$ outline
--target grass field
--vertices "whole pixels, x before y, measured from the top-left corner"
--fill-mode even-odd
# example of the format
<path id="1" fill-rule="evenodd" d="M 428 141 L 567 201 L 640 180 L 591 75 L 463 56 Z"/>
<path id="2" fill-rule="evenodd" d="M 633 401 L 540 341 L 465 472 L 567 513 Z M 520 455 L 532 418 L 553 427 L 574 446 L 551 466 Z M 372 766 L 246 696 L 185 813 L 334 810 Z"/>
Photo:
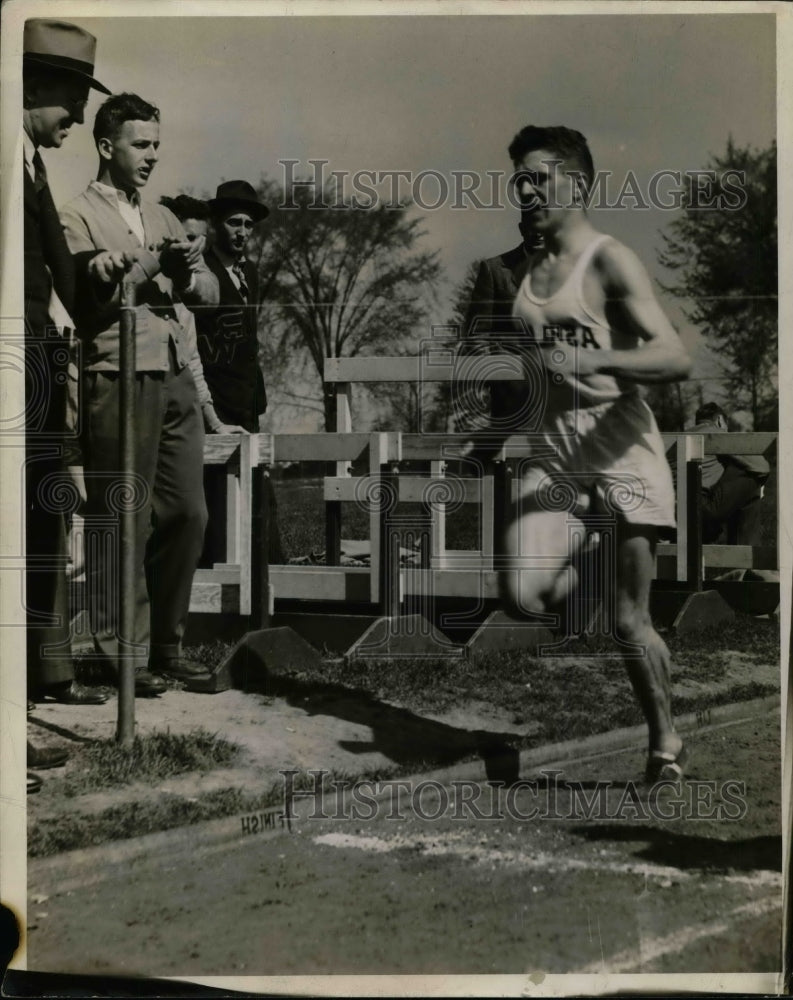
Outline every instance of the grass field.
<path id="1" fill-rule="evenodd" d="M 323 660 L 315 669 L 273 679 L 268 685 L 268 701 L 277 696 L 312 713 L 333 714 L 337 705 L 345 706 L 341 718 L 356 704 L 354 716 L 390 718 L 390 738 L 398 750 L 391 765 L 358 775 L 375 780 L 410 774 L 480 754 L 477 733 L 492 740 L 492 734 L 479 730 L 489 715 L 498 718 L 499 744 L 519 750 L 642 723 L 622 662 L 607 637 L 582 637 L 570 643 L 565 660 L 532 657 L 522 653 L 490 654 L 472 662 L 456 659 Z M 65 779 L 48 778 L 49 804 L 33 802 L 28 811 L 28 848 L 30 856 L 41 856 L 220 817 L 253 812 L 281 801 L 282 787 L 277 783 L 251 792 L 229 787 L 189 795 L 167 794 L 124 800 L 100 810 L 81 808 L 80 795 L 142 782 L 156 789 L 166 777 L 227 767 L 238 759 L 238 745 L 199 727 L 183 737 L 155 731 L 126 748 L 106 740 L 76 748 Z M 672 632 L 665 635 L 673 658 L 673 710 L 676 715 L 779 692 L 779 632 L 777 621 L 738 615 L 733 622 L 683 639 Z M 219 641 L 186 648 L 186 655 L 214 667 L 230 651 L 230 644 Z M 481 722 L 461 724 L 459 717 L 474 706 Z M 211 701 L 201 702 L 206 719 L 212 719 Z M 439 729 L 428 728 L 427 719 L 439 720 Z"/>
<path id="2" fill-rule="evenodd" d="M 564 659 L 533 657 L 521 652 L 490 654 L 471 661 L 450 658 L 359 660 L 326 659 L 316 671 L 296 674 L 284 681 L 286 691 L 320 686 L 343 687 L 416 712 L 440 714 L 472 702 L 485 703 L 508 714 L 516 726 L 536 722 L 531 736 L 519 741 L 522 746 L 585 735 L 641 723 L 643 718 L 629 688 L 622 659 L 607 636 L 582 636 L 568 643 Z M 757 697 L 779 691 L 779 624 L 772 619 L 737 614 L 734 620 L 682 638 L 672 631 L 664 635 L 673 660 L 673 680 L 682 690 L 672 706 L 677 714 L 720 703 Z M 218 642 L 190 649 L 190 655 L 214 667 L 230 648 Z"/>

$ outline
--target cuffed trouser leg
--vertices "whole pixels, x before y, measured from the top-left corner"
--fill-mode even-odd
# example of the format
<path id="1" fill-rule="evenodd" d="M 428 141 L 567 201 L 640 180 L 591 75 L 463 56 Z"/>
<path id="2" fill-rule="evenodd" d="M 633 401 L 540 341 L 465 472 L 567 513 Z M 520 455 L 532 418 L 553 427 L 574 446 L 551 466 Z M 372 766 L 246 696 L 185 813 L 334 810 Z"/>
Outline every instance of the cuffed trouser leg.
<path id="1" fill-rule="evenodd" d="M 25 476 L 25 541 L 26 563 L 25 602 L 27 623 L 26 642 L 28 684 L 33 689 L 69 682 L 74 678 L 70 636 L 69 588 L 66 576 L 67 547 L 63 505 L 63 487 L 66 402 L 62 378 L 65 366 L 62 338 L 56 337 L 39 343 L 32 340 L 25 346 L 25 437 L 26 441 Z"/>
<path id="2" fill-rule="evenodd" d="M 86 414 L 85 474 L 88 503 L 85 525 L 86 570 L 88 586 L 89 615 L 97 653 L 113 668 L 118 666 L 120 595 L 119 591 L 120 511 L 123 496 L 119 441 L 120 380 L 118 372 L 88 372 L 86 379 Z M 137 373 L 135 387 L 135 467 L 134 471 L 135 555 L 134 626 L 132 636 L 125 636 L 125 654 L 132 658 L 135 671 L 145 669 L 148 660 L 149 606 L 144 567 L 146 545 L 151 532 L 152 494 L 164 405 L 165 373 Z"/>
<path id="3" fill-rule="evenodd" d="M 188 611 L 193 576 L 201 546 L 207 516 L 202 487 L 203 429 L 192 376 L 187 368 L 177 373 L 140 373 L 136 376 L 135 447 L 135 604 L 133 646 L 127 647 L 136 671 L 148 668 L 150 640 L 159 656 L 177 655 Z M 88 376 L 88 439 L 86 451 L 86 484 L 90 512 L 86 522 L 86 558 L 89 587 L 89 608 L 97 651 L 115 667 L 119 656 L 119 605 L 118 582 L 120 461 L 118 440 L 119 380 L 117 372 L 95 372 Z"/>
<path id="4" fill-rule="evenodd" d="M 46 479 L 49 474 L 61 472 L 60 460 L 37 460 L 31 448 L 26 463 L 26 570 L 27 648 L 27 673 L 29 686 L 33 689 L 69 682 L 74 678 L 70 636 L 69 589 L 65 571 L 67 554 L 64 512 L 48 509 L 47 500 L 39 495 L 40 487 L 47 488 Z"/>
<path id="5" fill-rule="evenodd" d="M 167 377 L 165 407 L 153 490 L 152 531 L 148 541 L 145 560 L 151 608 L 151 662 L 156 663 L 179 655 L 188 613 L 193 577 L 201 553 L 207 517 L 203 486 L 203 452 L 204 440 L 203 421 L 192 376 L 187 367 Z"/>

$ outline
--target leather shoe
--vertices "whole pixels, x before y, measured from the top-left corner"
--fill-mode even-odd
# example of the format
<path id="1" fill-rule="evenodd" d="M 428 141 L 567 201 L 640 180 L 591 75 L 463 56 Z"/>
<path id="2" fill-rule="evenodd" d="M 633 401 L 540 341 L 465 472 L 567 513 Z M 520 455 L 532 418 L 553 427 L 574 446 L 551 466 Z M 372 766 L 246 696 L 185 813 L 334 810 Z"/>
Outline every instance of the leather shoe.
<path id="1" fill-rule="evenodd" d="M 27 767 L 39 770 L 45 770 L 64 766 L 67 760 L 69 755 L 67 751 L 54 748 L 37 748 L 28 742 L 27 747 Z"/>
<path id="2" fill-rule="evenodd" d="M 29 771 L 27 773 L 27 794 L 33 794 L 39 792 L 43 783 L 42 779 L 37 775 Z"/>
<path id="3" fill-rule="evenodd" d="M 189 685 L 207 683 L 212 675 L 204 665 L 179 657 L 162 661 L 156 665 L 152 665 L 151 669 L 154 674 L 185 682 Z"/>
<path id="4" fill-rule="evenodd" d="M 141 671 L 135 674 L 135 697 L 156 697 L 163 693 L 167 690 L 167 685 L 163 679 L 147 671 Z"/>
<path id="5" fill-rule="evenodd" d="M 69 705 L 97 705 L 104 704 L 107 700 L 107 695 L 102 692 L 93 690 L 73 680 L 67 687 L 51 688 L 46 692 L 47 696 L 56 702 Z"/>

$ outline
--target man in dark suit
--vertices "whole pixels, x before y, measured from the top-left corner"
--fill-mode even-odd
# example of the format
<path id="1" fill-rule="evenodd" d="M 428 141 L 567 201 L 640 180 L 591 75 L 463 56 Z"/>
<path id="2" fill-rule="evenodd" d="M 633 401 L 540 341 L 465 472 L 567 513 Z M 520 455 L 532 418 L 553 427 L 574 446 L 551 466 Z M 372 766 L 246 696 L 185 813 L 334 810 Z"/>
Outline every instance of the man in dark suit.
<path id="1" fill-rule="evenodd" d="M 205 261 L 218 280 L 220 292 L 219 304 L 215 308 L 199 310 L 196 314 L 199 349 L 206 379 L 219 417 L 223 423 L 238 425 L 250 432 L 258 431 L 260 417 L 264 414 L 267 403 L 263 377 L 258 361 L 258 326 L 259 288 L 256 267 L 244 256 L 255 225 L 268 215 L 268 209 L 259 200 L 253 187 L 245 181 L 230 181 L 219 185 L 215 199 L 209 201 L 214 231 L 213 244 L 205 255 Z"/>
<path id="2" fill-rule="evenodd" d="M 217 307 L 200 309 L 195 312 L 200 357 L 214 408 L 213 417 L 223 425 L 235 425 L 250 433 L 256 433 L 267 405 L 264 381 L 258 358 L 259 279 L 255 265 L 245 255 L 255 225 L 268 215 L 268 209 L 258 198 L 252 185 L 242 179 L 219 184 L 215 198 L 208 202 L 215 236 L 205 255 L 206 264 L 218 279 L 220 298 Z M 225 477 L 220 467 L 207 467 L 205 471 L 205 488 L 209 517 L 202 564 L 210 565 L 225 558 Z M 283 563 L 283 557 L 276 523 L 274 498 L 269 481 L 271 518 L 269 557 L 270 563 Z M 210 431 L 219 429 L 208 425 Z"/>
<path id="3" fill-rule="evenodd" d="M 704 544 L 718 543 L 723 537 L 727 544 L 760 545 L 761 539 L 764 486 L 770 474 L 770 465 L 762 455 L 709 455 L 702 461 L 702 531 Z M 695 425 L 691 430 L 703 433 L 723 433 L 729 431 L 727 417 L 723 409 L 715 402 L 708 402 L 699 407 L 695 415 Z"/>
<path id="4" fill-rule="evenodd" d="M 523 239 L 520 245 L 497 256 L 481 260 L 461 334 L 460 354 L 505 354 L 519 351 L 523 324 L 512 316 L 513 303 L 528 266 L 531 254 L 542 242 L 526 218 L 522 218 L 518 226 Z M 489 416 L 486 420 L 486 428 L 480 425 L 474 428 L 459 427 L 463 429 L 486 430 L 505 436 L 519 429 L 522 416 L 532 401 L 528 398 L 525 381 L 493 382 L 489 384 Z M 466 424 L 466 411 L 481 410 L 481 401 L 463 399 L 457 423 Z"/>
<path id="5" fill-rule="evenodd" d="M 75 683 L 70 643 L 64 512 L 57 502 L 58 484 L 63 485 L 64 451 L 69 441 L 66 420 L 69 350 L 77 275 L 84 271 L 89 255 L 73 258 L 65 241 L 39 148 L 60 148 L 72 125 L 81 123 L 90 88 L 110 92 L 92 77 L 96 44 L 94 36 L 69 22 L 30 18 L 24 28 L 23 82 L 24 172 L 24 245 L 26 436 L 26 556 L 27 651 L 29 699 L 51 698 L 69 704 L 101 704 L 107 697 Z M 53 766 L 51 754 L 28 747 L 28 764 L 40 768 Z"/>

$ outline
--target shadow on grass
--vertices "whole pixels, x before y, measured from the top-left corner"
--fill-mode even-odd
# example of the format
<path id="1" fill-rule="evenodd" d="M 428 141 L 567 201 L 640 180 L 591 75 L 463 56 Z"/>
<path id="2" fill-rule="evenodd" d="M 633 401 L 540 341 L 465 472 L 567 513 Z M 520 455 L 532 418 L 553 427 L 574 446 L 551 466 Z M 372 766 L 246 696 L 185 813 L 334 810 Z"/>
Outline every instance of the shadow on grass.
<path id="1" fill-rule="evenodd" d="M 493 733 L 481 730 L 467 730 L 423 717 L 408 709 L 393 706 L 383 702 L 364 690 L 346 687 L 340 684 L 289 677 L 271 677 L 259 686 L 249 688 L 285 698 L 288 703 L 303 710 L 309 715 L 326 715 L 368 727 L 373 733 L 370 741 L 343 740 L 338 743 L 346 751 L 358 754 L 378 752 L 402 768 L 450 765 L 463 760 L 479 758 L 483 761 L 488 779 L 510 782 L 517 779 L 519 771 L 519 752 L 512 742 L 522 740 L 519 734 Z"/>
<path id="2" fill-rule="evenodd" d="M 644 842 L 645 846 L 634 856 L 643 860 L 688 870 L 699 869 L 710 871 L 748 871 L 759 870 L 782 871 L 782 836 L 763 835 L 729 841 L 711 837 L 687 835 L 645 826 L 640 827 L 612 824 L 594 824 L 576 827 L 571 831 L 589 841 L 628 842 Z"/>
<path id="3" fill-rule="evenodd" d="M 75 742 L 90 745 L 94 744 L 98 742 L 97 738 L 81 735 L 69 729 L 33 716 L 29 716 L 27 721 L 29 725 L 37 726 L 43 729 Z"/>

